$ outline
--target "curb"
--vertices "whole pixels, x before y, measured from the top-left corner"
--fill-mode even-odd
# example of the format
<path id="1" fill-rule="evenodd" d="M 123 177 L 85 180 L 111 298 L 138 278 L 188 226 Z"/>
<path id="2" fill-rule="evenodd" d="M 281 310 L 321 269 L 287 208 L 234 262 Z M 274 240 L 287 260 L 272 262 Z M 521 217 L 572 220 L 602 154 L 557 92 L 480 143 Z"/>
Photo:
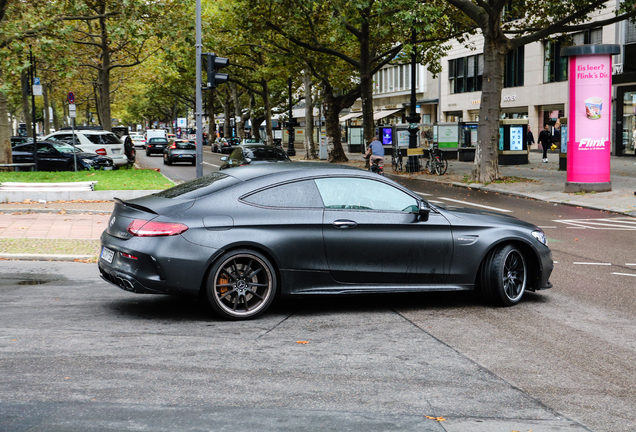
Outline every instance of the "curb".
<path id="1" fill-rule="evenodd" d="M 96 257 L 93 255 L 73 255 L 51 254 L 0 254 L 0 259 L 5 260 L 14 260 L 37 261 L 59 261 L 74 262 L 78 260 L 84 261 L 88 260 L 92 260 Z"/>
<path id="2" fill-rule="evenodd" d="M 20 213 L 24 214 L 35 213 L 48 213 L 71 214 L 110 214 L 113 212 L 109 210 L 80 209 L 73 209 L 39 208 L 8 208 L 4 209 L 0 209 L 0 213 Z"/>

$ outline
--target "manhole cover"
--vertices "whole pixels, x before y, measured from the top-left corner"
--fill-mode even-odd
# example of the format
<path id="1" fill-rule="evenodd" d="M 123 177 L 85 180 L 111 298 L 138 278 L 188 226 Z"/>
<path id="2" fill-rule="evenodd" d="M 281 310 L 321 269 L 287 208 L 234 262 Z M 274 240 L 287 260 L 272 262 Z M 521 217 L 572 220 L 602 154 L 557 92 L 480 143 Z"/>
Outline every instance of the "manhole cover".
<path id="1" fill-rule="evenodd" d="M 19 285 L 38 285 L 47 283 L 47 281 L 31 280 L 26 280 L 16 283 Z"/>

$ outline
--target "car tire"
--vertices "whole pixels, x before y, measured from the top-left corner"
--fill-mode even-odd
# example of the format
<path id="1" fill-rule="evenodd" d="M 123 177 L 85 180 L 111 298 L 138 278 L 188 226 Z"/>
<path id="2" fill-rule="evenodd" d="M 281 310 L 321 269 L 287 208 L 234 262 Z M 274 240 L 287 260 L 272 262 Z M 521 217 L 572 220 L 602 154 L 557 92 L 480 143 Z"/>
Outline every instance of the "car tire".
<path id="1" fill-rule="evenodd" d="M 277 286 L 277 278 L 275 270 L 267 258 L 255 251 L 246 249 L 229 251 L 216 260 L 209 272 L 207 281 L 206 294 L 210 305 L 214 312 L 226 319 L 235 320 L 241 320 L 252 319 L 263 313 L 271 304 L 276 294 Z"/>
<path id="2" fill-rule="evenodd" d="M 168 156 L 164 154 L 163 157 L 163 161 L 165 165 L 170 165 L 172 164 Z"/>
<path id="3" fill-rule="evenodd" d="M 147 157 L 148 155 L 148 158 L 151 154 L 151 153 L 147 151 L 145 153 Z"/>
<path id="4" fill-rule="evenodd" d="M 483 264 L 481 283 L 481 290 L 484 297 L 489 303 L 501 306 L 512 306 L 518 303 L 524 294 L 528 279 L 528 270 L 524 256 L 521 250 L 511 244 L 507 244 L 499 247 L 490 252 Z"/>

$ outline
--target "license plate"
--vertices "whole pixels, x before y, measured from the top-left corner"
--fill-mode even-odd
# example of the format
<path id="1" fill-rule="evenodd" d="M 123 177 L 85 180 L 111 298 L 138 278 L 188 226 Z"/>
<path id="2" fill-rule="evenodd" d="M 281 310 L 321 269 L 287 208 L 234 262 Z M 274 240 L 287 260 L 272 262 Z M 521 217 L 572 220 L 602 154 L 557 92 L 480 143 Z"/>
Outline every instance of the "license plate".
<path id="1" fill-rule="evenodd" d="M 114 255 L 114 251 L 111 250 L 105 247 L 103 247 L 102 250 L 100 257 L 109 263 L 113 263 L 112 262 Z"/>
<path id="2" fill-rule="evenodd" d="M 121 150 L 121 149 L 112 149 L 113 154 L 119 154 Z"/>
<path id="3" fill-rule="evenodd" d="M 106 166 L 108 167 L 104 167 L 104 170 L 113 170 L 113 167 L 111 166 Z"/>

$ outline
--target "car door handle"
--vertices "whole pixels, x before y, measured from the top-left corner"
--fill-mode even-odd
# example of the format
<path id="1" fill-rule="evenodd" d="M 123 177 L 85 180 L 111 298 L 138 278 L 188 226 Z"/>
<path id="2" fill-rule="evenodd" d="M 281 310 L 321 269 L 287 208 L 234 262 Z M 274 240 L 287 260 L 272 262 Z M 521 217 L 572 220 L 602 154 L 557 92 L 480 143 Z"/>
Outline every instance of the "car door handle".
<path id="1" fill-rule="evenodd" d="M 347 220 L 337 220 L 333 222 L 333 225 L 338 228 L 351 228 L 357 226 L 357 224 L 355 221 Z"/>

